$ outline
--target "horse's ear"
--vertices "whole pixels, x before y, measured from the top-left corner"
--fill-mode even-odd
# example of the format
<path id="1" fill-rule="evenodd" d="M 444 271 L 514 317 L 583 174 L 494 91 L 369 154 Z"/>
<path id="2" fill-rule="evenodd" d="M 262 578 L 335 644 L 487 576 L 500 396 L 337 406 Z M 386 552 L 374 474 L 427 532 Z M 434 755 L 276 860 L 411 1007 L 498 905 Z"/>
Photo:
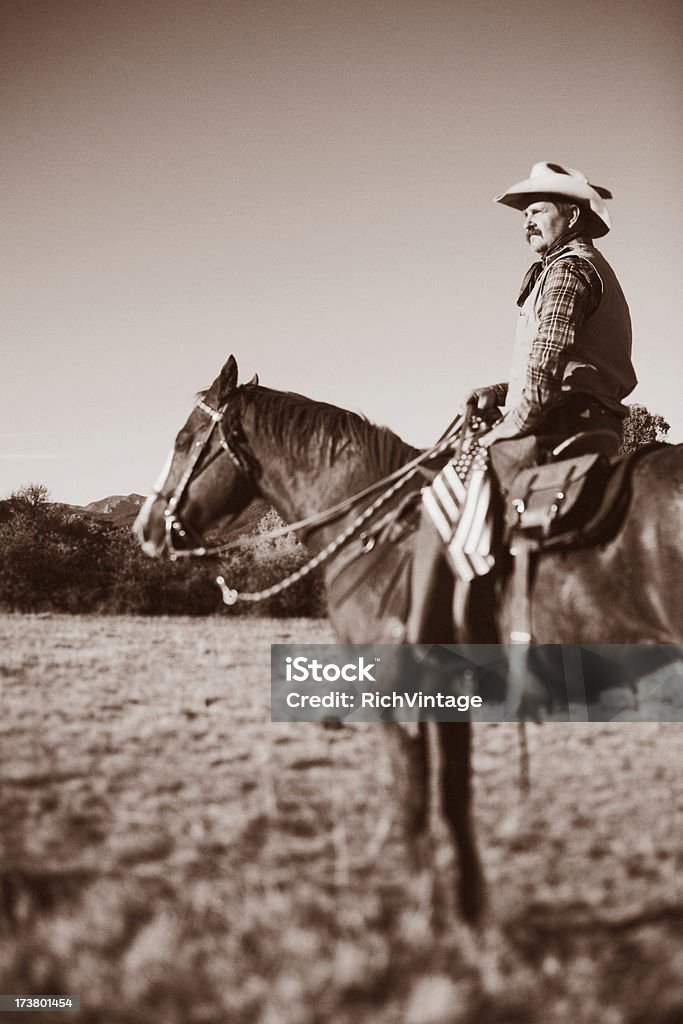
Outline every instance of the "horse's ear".
<path id="1" fill-rule="evenodd" d="M 257 386 L 259 383 L 259 378 L 257 373 L 254 373 L 253 377 L 249 380 L 248 384 L 250 385 Z"/>
<path id="2" fill-rule="evenodd" d="M 220 396 L 224 396 L 237 387 L 238 369 L 237 363 L 233 355 L 231 355 L 222 369 L 219 378 L 219 392 Z"/>

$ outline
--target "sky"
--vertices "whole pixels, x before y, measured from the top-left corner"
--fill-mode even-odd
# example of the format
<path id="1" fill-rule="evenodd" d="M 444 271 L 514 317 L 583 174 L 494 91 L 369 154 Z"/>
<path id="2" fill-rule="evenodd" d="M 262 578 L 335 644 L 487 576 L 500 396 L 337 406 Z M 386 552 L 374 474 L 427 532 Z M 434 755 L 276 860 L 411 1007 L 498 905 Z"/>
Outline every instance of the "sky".
<path id="1" fill-rule="evenodd" d="M 232 352 L 246 381 L 257 370 L 263 383 L 362 412 L 420 446 L 438 437 L 470 388 L 506 379 L 511 355 L 519 281 L 534 256 L 523 242 L 520 214 L 491 201 L 541 160 L 566 163 L 612 191 L 612 232 L 597 244 L 616 270 L 631 307 L 638 388 L 632 397 L 671 422 L 671 440 L 683 440 L 680 357 L 683 250 L 681 103 L 683 96 L 683 9 L 677 0 L 576 2 L 399 0 L 106 0 L 0 0 L 0 162 L 3 234 L 0 309 L 0 498 L 29 481 L 47 484 L 53 499 L 81 504 L 112 494 L 148 493 L 197 390 L 208 385 Z"/>

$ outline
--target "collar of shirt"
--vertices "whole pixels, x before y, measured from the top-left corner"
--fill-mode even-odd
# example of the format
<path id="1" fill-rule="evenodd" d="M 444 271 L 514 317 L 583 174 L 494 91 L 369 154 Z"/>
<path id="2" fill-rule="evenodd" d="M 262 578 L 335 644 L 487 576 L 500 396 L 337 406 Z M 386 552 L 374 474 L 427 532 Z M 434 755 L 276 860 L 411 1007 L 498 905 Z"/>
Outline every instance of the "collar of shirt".
<path id="1" fill-rule="evenodd" d="M 577 239 L 590 244 L 590 239 L 578 232 L 571 232 L 558 239 L 549 249 L 541 260 L 534 262 L 524 276 L 516 303 L 521 308 L 533 289 L 541 273 L 545 269 L 561 255 L 563 255 L 569 246 L 569 243 Z"/>

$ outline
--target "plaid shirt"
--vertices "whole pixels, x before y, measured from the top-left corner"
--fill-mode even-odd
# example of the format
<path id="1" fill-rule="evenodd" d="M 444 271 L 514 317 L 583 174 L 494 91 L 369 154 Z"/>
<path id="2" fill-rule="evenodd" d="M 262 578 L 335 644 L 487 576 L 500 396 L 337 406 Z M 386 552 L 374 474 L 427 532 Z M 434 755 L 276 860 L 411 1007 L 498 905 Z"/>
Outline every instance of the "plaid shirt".
<path id="1" fill-rule="evenodd" d="M 599 275 L 589 261 L 578 256 L 562 258 L 554 265 L 558 258 L 567 252 L 570 239 L 566 237 L 548 251 L 542 261 L 534 264 L 524 281 L 518 302 L 521 306 L 533 288 L 540 273 L 549 268 L 542 285 L 538 332 L 533 343 L 526 371 L 526 381 L 521 401 L 511 410 L 506 418 L 509 428 L 516 433 L 530 433 L 544 419 L 550 409 L 557 405 L 561 392 L 564 371 L 574 342 L 576 331 L 598 308 L 602 295 L 602 287 Z M 508 387 L 507 382 L 495 385 L 496 395 L 501 405 L 505 403 Z"/>

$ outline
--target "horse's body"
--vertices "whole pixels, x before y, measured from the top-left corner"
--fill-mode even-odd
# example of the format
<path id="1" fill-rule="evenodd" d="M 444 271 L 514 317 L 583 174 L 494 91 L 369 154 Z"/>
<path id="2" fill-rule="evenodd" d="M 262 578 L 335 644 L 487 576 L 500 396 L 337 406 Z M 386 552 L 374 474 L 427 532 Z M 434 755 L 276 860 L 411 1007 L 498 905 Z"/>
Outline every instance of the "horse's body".
<path id="1" fill-rule="evenodd" d="M 628 511 L 618 532 L 605 544 L 545 554 L 540 558 L 534 581 L 532 608 L 534 641 L 542 643 L 569 644 L 592 644 L 679 643 L 683 638 L 683 542 L 683 445 L 661 447 L 640 458 L 633 470 Z M 498 616 L 501 637 L 506 637 L 513 626 L 515 610 L 508 588 L 504 590 Z"/>
<path id="2" fill-rule="evenodd" d="M 287 522 L 294 522 L 330 507 L 376 482 L 413 458 L 417 452 L 386 429 L 374 426 L 356 415 L 297 396 L 270 391 L 253 383 L 237 387 L 237 366 L 232 357 L 210 389 L 177 438 L 173 459 L 156 492 L 147 499 L 134 528 L 146 552 L 155 556 L 167 552 L 171 528 L 182 521 L 181 538 L 197 537 L 225 514 L 237 515 L 257 493 L 270 502 Z M 680 448 L 664 449 L 643 460 L 634 473 L 631 507 L 622 529 L 608 544 L 567 555 L 559 553 L 544 557 L 535 585 L 533 607 L 537 639 L 544 642 L 622 642 L 678 640 L 682 635 L 680 596 L 676 596 L 681 557 L 679 541 L 683 464 Z M 344 549 L 327 564 L 325 572 L 331 623 L 340 640 L 348 643 L 385 642 L 403 639 L 397 627 L 405 620 L 409 602 L 409 573 L 414 533 L 408 532 L 399 542 L 363 553 L 357 540 L 355 553 Z M 460 905 L 467 919 L 477 921 L 484 906 L 484 890 L 471 821 L 470 722 L 436 724 L 440 766 L 439 783 L 442 808 L 460 853 Z M 425 725 L 413 735 L 396 725 L 386 726 L 404 788 L 402 805 L 409 834 L 421 831 L 426 822 L 428 761 Z M 303 538 L 313 553 L 322 550 L 357 513 L 355 509 L 309 532 Z M 223 438 L 207 433 L 197 466 L 187 477 L 188 453 L 213 409 Z M 499 616 L 503 636 L 512 618 L 510 596 L 504 591 Z M 650 567 L 656 557 L 665 586 L 656 586 Z M 416 485 L 413 480 L 393 497 L 397 506 Z M 454 642 L 453 632 L 447 626 L 439 642 Z M 230 460 L 220 457 L 222 448 L 229 452 Z"/>

